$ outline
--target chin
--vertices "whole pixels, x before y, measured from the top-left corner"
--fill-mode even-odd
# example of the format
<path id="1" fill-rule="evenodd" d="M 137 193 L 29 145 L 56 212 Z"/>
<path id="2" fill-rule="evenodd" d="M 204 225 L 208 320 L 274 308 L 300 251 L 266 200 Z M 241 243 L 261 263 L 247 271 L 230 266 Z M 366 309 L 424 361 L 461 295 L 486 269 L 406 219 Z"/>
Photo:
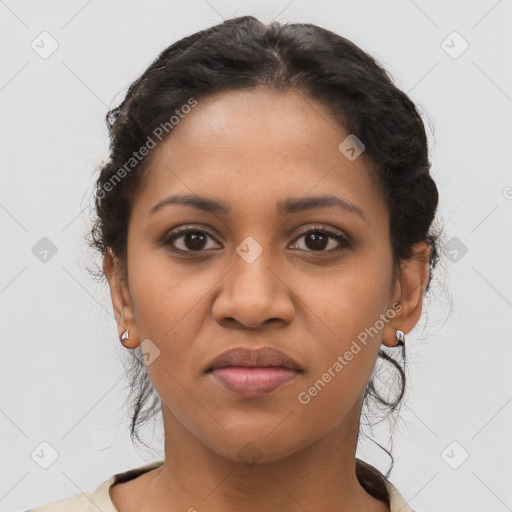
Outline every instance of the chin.
<path id="1" fill-rule="evenodd" d="M 295 432 L 301 432 L 301 439 L 296 438 L 289 430 L 285 429 L 278 433 L 273 431 L 270 435 L 267 434 L 273 430 L 268 428 L 250 429 L 246 429 L 242 432 L 230 429 L 228 431 L 232 433 L 232 437 L 227 435 L 224 439 L 228 443 L 221 446 L 218 443 L 213 450 L 223 457 L 230 460 L 240 462 L 249 466 L 264 463 L 277 461 L 288 457 L 298 452 L 311 443 L 303 437 L 304 433 L 299 429 L 295 429 Z"/>

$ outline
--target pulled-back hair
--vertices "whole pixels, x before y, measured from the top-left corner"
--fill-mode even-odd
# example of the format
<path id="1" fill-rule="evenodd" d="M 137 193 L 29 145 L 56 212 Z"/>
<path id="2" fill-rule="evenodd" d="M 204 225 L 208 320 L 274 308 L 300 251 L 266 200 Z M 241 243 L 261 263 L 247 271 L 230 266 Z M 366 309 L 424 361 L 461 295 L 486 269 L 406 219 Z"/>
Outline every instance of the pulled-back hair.
<path id="1" fill-rule="evenodd" d="M 432 272 L 438 260 L 438 234 L 434 230 L 433 223 L 438 203 L 438 191 L 430 173 L 427 139 L 423 122 L 413 102 L 394 85 L 392 77 L 369 55 L 349 40 L 330 31 L 311 24 L 264 24 L 251 15 L 232 19 L 184 38 L 165 49 L 137 80 L 131 84 L 124 100 L 106 116 L 110 137 L 110 156 L 102 167 L 96 186 L 95 204 L 97 217 L 91 232 L 91 245 L 103 255 L 110 249 L 118 259 L 126 276 L 127 236 L 131 205 L 151 160 L 150 155 L 132 167 L 115 186 L 106 186 L 116 174 L 151 137 L 157 127 L 169 122 L 170 117 L 193 99 L 197 101 L 212 93 L 264 86 L 275 92 L 295 91 L 324 105 L 334 118 L 365 144 L 365 156 L 371 160 L 371 174 L 383 195 L 389 211 L 393 272 L 399 271 L 401 261 L 413 257 L 412 245 L 423 240 L 430 246 L 429 277 L 426 292 L 430 287 Z M 132 415 L 130 430 L 132 439 L 140 440 L 137 428 L 161 410 L 161 402 L 153 387 L 141 358 L 129 350 L 131 361 L 128 373 L 130 379 Z M 381 348 L 379 355 L 382 363 L 391 364 L 399 382 L 391 397 L 378 392 L 372 373 L 364 397 L 364 406 L 372 399 L 392 413 L 402 400 L 405 388 L 405 352 L 397 359 Z M 385 497 L 383 486 L 371 476 L 372 470 L 359 461 L 357 473 L 376 497 Z"/>

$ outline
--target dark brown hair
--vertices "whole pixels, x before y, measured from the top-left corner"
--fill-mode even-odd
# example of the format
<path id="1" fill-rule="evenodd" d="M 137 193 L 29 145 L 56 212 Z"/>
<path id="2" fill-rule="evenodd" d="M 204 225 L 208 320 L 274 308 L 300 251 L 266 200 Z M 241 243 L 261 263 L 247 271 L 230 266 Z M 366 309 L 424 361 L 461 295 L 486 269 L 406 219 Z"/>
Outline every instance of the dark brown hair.
<path id="1" fill-rule="evenodd" d="M 394 271 L 399 271 L 400 261 L 414 257 L 412 245 L 425 240 L 431 248 L 427 292 L 430 287 L 432 272 L 438 260 L 438 234 L 434 230 L 433 223 L 438 203 L 438 191 L 431 176 L 425 128 L 417 109 L 408 96 L 394 85 L 392 77 L 369 55 L 349 40 L 323 28 L 310 24 L 264 24 L 250 15 L 229 20 L 181 39 L 165 49 L 129 88 L 124 100 L 106 115 L 110 136 L 110 154 L 97 179 L 95 202 L 97 217 L 91 233 L 91 244 L 103 255 L 110 248 L 123 266 L 126 262 L 127 230 L 132 199 L 139 189 L 151 158 L 145 158 L 128 169 L 126 165 L 137 151 L 155 137 L 155 129 L 166 122 L 193 99 L 198 100 L 211 93 L 264 86 L 276 92 L 293 90 L 324 105 L 335 119 L 365 144 L 365 154 L 372 161 L 372 173 L 386 201 L 390 218 L 390 232 Z M 138 427 L 160 411 L 161 402 L 152 385 L 141 359 L 129 351 L 132 358 L 129 370 L 133 412 L 131 427 L 132 440 L 138 439 Z M 385 396 L 378 391 L 372 374 L 363 399 L 366 406 L 371 398 L 392 413 L 403 398 L 405 387 L 405 351 L 398 360 L 382 348 L 378 354 L 384 364 L 390 363 L 400 382 L 393 396 Z M 383 482 L 373 485 L 373 494 L 384 500 Z M 370 480 L 371 470 L 358 464 L 358 476 Z M 122 179 L 113 180 L 123 167 Z"/>

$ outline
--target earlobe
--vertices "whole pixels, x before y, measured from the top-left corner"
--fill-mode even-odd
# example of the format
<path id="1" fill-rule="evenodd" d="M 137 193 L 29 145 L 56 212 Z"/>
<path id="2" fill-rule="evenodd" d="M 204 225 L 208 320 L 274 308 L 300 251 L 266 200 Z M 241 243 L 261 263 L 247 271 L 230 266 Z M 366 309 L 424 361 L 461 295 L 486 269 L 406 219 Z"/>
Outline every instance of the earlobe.
<path id="1" fill-rule="evenodd" d="M 397 284 L 395 288 L 396 295 L 393 299 L 393 303 L 399 302 L 401 306 L 400 310 L 388 324 L 384 327 L 382 341 L 386 346 L 395 347 L 398 343 L 396 331 L 399 330 L 406 334 L 412 330 L 419 320 L 421 316 L 423 305 L 423 296 L 428 282 L 429 274 L 429 262 L 430 248 L 426 242 L 419 242 L 413 246 L 414 253 L 412 258 L 402 262 L 400 275 L 397 278 Z"/>
<path id="2" fill-rule="evenodd" d="M 120 268 L 115 256 L 109 247 L 103 258 L 103 268 L 109 284 L 113 309 L 118 327 L 118 336 L 122 344 L 127 348 L 135 348 L 139 345 L 134 318 L 133 307 L 130 295 L 124 278 L 121 274 Z"/>

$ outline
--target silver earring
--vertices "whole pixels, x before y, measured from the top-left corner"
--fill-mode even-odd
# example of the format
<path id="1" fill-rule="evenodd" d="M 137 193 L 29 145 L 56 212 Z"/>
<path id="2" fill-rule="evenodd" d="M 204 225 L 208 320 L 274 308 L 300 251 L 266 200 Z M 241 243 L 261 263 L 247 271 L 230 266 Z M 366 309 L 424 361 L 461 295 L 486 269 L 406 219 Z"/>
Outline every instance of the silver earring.
<path id="1" fill-rule="evenodd" d="M 122 344 L 124 340 L 128 340 L 129 338 L 129 329 L 125 329 L 127 330 L 122 334 L 121 340 Z"/>
<path id="2" fill-rule="evenodd" d="M 396 337 L 397 345 L 400 346 L 404 346 L 405 344 L 405 336 L 404 332 L 400 330 L 396 330 Z"/>

